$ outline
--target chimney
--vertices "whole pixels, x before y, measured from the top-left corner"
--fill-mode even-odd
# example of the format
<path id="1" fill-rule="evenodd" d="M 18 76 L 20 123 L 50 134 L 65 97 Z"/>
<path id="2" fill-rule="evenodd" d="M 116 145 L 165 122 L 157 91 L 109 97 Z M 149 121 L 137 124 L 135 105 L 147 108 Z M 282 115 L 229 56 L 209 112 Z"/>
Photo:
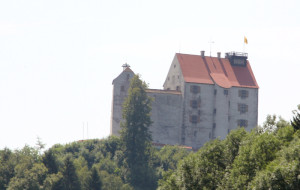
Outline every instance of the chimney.
<path id="1" fill-rule="evenodd" d="M 217 52 L 217 57 L 220 58 L 221 58 L 221 52 Z"/>
<path id="2" fill-rule="evenodd" d="M 204 57 L 205 55 L 205 51 L 201 51 L 201 56 Z"/>

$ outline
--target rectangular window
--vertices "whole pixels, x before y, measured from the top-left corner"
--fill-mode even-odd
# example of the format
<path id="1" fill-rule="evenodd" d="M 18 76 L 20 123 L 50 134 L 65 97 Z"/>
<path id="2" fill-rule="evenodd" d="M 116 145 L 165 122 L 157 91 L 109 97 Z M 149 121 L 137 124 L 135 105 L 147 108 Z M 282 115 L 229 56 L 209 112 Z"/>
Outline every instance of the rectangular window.
<path id="1" fill-rule="evenodd" d="M 246 90 L 239 90 L 239 97 L 243 99 L 247 98 L 249 96 L 249 92 Z"/>
<path id="2" fill-rule="evenodd" d="M 226 88 L 224 91 L 224 95 L 228 96 L 226 95 L 228 95 L 228 90 Z"/>
<path id="3" fill-rule="evenodd" d="M 217 109 L 216 111 L 216 107 L 213 112 L 214 115 L 216 115 Z"/>
<path id="4" fill-rule="evenodd" d="M 121 92 L 124 92 L 125 91 L 125 87 L 123 86 L 121 86 Z"/>
<path id="5" fill-rule="evenodd" d="M 215 88 L 214 93 L 215 96 L 217 94 L 217 90 Z"/>
<path id="6" fill-rule="evenodd" d="M 195 124 L 198 123 L 199 123 L 200 119 L 201 118 L 197 115 L 191 115 L 190 118 L 190 122 Z"/>
<path id="7" fill-rule="evenodd" d="M 180 86 L 176 86 L 176 91 L 180 91 Z"/>
<path id="8" fill-rule="evenodd" d="M 190 106 L 195 109 L 199 107 L 200 106 L 200 102 L 199 102 L 196 100 L 191 100 L 190 102 Z"/>
<path id="9" fill-rule="evenodd" d="M 217 128 L 216 127 L 216 123 L 213 123 L 213 129 Z"/>
<path id="10" fill-rule="evenodd" d="M 239 120 L 238 119 L 237 123 L 239 127 L 248 127 L 248 121 L 243 119 Z"/>
<path id="11" fill-rule="evenodd" d="M 241 114 L 244 113 L 248 112 L 248 105 L 244 104 L 238 104 L 238 110 Z"/>
<path id="12" fill-rule="evenodd" d="M 190 92 L 195 94 L 200 93 L 200 87 L 199 86 L 191 85 L 190 88 Z"/>

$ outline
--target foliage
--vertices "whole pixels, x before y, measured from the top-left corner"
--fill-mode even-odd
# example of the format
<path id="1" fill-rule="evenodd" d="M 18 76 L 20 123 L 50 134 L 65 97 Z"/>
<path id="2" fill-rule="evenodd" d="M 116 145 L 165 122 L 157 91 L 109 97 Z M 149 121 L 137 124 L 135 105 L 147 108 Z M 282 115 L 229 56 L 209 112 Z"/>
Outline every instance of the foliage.
<path id="1" fill-rule="evenodd" d="M 300 189 L 300 132 L 295 132 L 293 127 L 287 122 L 281 118 L 277 121 L 275 116 L 268 116 L 264 126 L 266 130 L 253 130 L 249 133 L 242 128 L 232 130 L 228 136 L 223 140 L 216 140 L 209 142 L 196 153 L 192 153 L 182 160 L 174 171 L 163 172 L 163 178 L 159 181 L 159 185 L 158 189 L 247 189 Z"/>
<path id="2" fill-rule="evenodd" d="M 275 115 L 267 117 L 264 127 L 247 132 L 243 127 L 231 131 L 224 140 L 216 139 L 207 143 L 197 152 L 190 152 L 178 146 L 166 146 L 159 150 L 152 147 L 149 140 L 142 146 L 134 146 L 129 137 L 125 143 L 126 138 L 112 137 L 100 140 L 96 139 L 76 142 L 64 145 L 57 144 L 42 152 L 42 144 L 40 140 L 37 147 L 25 146 L 21 149 L 13 150 L 6 148 L 0 150 L 0 190 L 6 189 L 11 190 L 37 190 L 41 189 L 46 190 L 87 189 L 120 190 L 147 189 L 155 189 L 158 180 L 158 190 L 201 189 L 300 189 L 300 130 L 296 130 L 293 121 L 290 123 Z M 139 160 L 134 160 L 138 166 L 129 163 L 128 156 L 139 155 L 143 163 Z M 142 180 L 140 184 L 132 183 L 131 178 L 136 174 Z M 126 145 L 136 150 L 141 147 L 145 147 L 138 154 L 127 150 Z M 146 135 L 146 139 L 151 140 L 151 136 Z M 133 175 L 134 170 L 141 170 Z M 129 113 L 135 112 L 128 108 Z M 130 118 L 137 119 L 129 114 Z M 138 83 L 144 85 L 146 87 L 144 83 Z"/>
<path id="3" fill-rule="evenodd" d="M 300 128 L 300 105 L 298 105 L 298 110 L 294 110 L 293 112 L 294 116 L 292 121 L 291 123 L 294 129 L 295 130 L 299 130 Z"/>
<path id="4" fill-rule="evenodd" d="M 90 175 L 88 179 L 87 180 L 87 184 L 86 189 L 91 190 L 101 190 L 102 188 L 102 183 L 100 179 L 100 177 L 96 168 L 94 167 L 93 167 Z"/>
<path id="5" fill-rule="evenodd" d="M 153 172 L 151 168 L 150 162 L 151 152 L 151 134 L 149 128 L 152 122 L 150 117 L 151 107 L 151 98 L 147 95 L 146 91 L 147 87 L 146 83 L 141 81 L 139 75 L 135 75 L 131 80 L 130 86 L 128 92 L 128 96 L 125 100 L 123 106 L 123 116 L 124 122 L 121 123 L 121 140 L 123 144 L 124 161 L 126 165 L 127 181 L 137 189 L 144 189 L 148 187 L 153 188 L 153 182 L 151 181 L 153 177 Z"/>
<path id="6" fill-rule="evenodd" d="M 64 167 L 62 172 L 63 178 L 63 185 L 64 189 L 69 190 L 80 190 L 81 188 L 80 182 L 77 175 L 75 167 L 73 162 L 72 157 L 71 155 L 67 155 L 64 162 Z"/>

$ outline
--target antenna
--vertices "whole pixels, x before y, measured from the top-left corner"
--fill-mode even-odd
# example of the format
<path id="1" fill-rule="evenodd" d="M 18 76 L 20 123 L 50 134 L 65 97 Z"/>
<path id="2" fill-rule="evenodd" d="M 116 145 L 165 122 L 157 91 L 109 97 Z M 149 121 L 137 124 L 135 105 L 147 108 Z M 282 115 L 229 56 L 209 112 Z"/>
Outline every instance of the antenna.
<path id="1" fill-rule="evenodd" d="M 88 132 L 88 121 L 87 124 L 87 139 L 89 139 Z"/>
<path id="2" fill-rule="evenodd" d="M 211 40 L 207 43 L 210 43 L 210 58 L 211 56 L 211 47 L 214 42 L 214 41 Z"/>
<path id="3" fill-rule="evenodd" d="M 83 124 L 83 139 L 81 140 L 84 140 L 84 122 L 82 122 Z"/>

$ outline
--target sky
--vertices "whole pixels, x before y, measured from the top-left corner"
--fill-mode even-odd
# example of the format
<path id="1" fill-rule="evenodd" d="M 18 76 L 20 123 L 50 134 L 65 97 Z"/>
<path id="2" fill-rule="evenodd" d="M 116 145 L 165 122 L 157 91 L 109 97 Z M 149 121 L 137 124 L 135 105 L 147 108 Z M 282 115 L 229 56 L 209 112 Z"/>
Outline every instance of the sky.
<path id="1" fill-rule="evenodd" d="M 0 1 L 0 148 L 20 149 L 26 145 L 35 146 L 38 137 L 48 148 L 57 143 L 64 144 L 83 139 L 104 138 L 109 137 L 112 94 L 112 82 L 122 71 L 122 65 L 127 62 L 133 71 L 140 74 L 150 88 L 161 89 L 175 53 L 200 54 L 201 49 L 215 57 L 219 51 L 223 57 L 226 51 L 248 52 L 248 59 L 260 87 L 259 94 L 259 117 L 258 124 L 262 124 L 268 114 L 280 115 L 288 121 L 293 117 L 292 112 L 300 102 L 299 74 L 300 70 L 300 11 L 300 0 L 211 0 L 207 1 L 197 0 L 153 0 L 149 1 L 141 0 L 94 0 L 54 0 L 50 1 L 38 0 L 11 0 L 9 1 Z M 244 35 L 248 40 L 248 44 L 244 46 Z"/>

